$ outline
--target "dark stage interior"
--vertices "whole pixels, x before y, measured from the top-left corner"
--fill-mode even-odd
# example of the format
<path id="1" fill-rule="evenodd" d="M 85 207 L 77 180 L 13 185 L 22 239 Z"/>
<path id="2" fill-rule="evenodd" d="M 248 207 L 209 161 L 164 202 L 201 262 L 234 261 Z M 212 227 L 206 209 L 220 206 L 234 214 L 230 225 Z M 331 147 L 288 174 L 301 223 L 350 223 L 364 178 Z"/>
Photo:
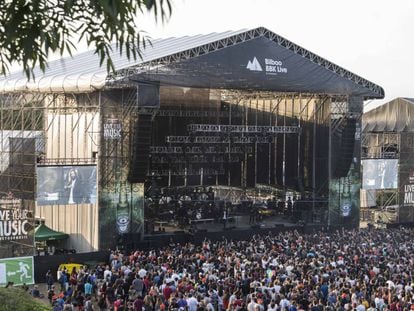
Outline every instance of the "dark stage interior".
<path id="1" fill-rule="evenodd" d="M 147 115 L 148 122 L 138 122 L 137 134 L 147 137 L 149 165 L 140 169 L 145 171 L 145 234 L 180 231 L 193 232 L 219 231 L 237 229 L 268 228 L 280 225 L 294 225 L 304 223 L 326 223 L 328 204 L 328 170 L 330 98 L 322 96 L 290 96 L 276 93 L 232 91 L 174 87 L 160 87 L 160 106 L 155 115 Z"/>

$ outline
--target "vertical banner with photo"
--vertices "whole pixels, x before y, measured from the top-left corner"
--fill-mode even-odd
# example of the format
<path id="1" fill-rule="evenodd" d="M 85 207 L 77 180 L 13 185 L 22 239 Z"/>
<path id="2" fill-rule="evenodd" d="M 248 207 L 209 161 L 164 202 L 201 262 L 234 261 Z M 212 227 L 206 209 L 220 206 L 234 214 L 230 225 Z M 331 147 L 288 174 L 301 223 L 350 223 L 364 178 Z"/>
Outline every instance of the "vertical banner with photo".
<path id="1" fill-rule="evenodd" d="M 361 167 L 360 163 L 361 157 L 361 120 L 363 104 L 363 99 L 359 97 L 350 97 L 348 100 L 348 111 L 351 116 L 344 116 L 345 126 L 344 130 L 350 132 L 346 133 L 342 132 L 342 137 L 343 141 L 341 142 L 344 146 L 353 144 L 352 159 L 346 176 L 339 178 L 331 178 L 329 185 L 329 211 L 328 222 L 330 226 L 359 227 L 360 201 L 361 177 Z M 333 159 L 331 156 L 330 161 L 346 161 L 349 159 Z M 352 135 L 353 125 L 355 130 L 354 135 Z M 331 155 L 336 153 L 331 150 Z M 345 165 L 345 163 L 339 163 L 339 165 Z"/>
<path id="2" fill-rule="evenodd" d="M 34 251 L 34 229 L 33 206 L 33 201 L 16 199 L 11 192 L 9 195 L 0 199 L 0 258 L 19 256 L 33 255 Z"/>
<path id="3" fill-rule="evenodd" d="M 413 158 L 414 150 L 414 133 L 402 132 L 400 139 L 400 148 L 399 171 L 399 222 L 414 222 L 414 156 Z"/>
<path id="4" fill-rule="evenodd" d="M 358 226 L 359 222 L 359 196 L 361 181 L 359 169 L 359 165 L 357 162 L 357 158 L 354 158 L 351 164 L 351 166 L 346 177 L 332 179 L 330 182 L 330 196 L 329 205 L 330 203 L 329 219 L 330 225 L 335 226 L 352 226 L 350 227 Z"/>
<path id="5" fill-rule="evenodd" d="M 126 245 L 121 245 L 121 241 L 125 241 L 125 237 L 131 237 L 135 240 L 142 238 L 144 223 L 144 183 L 131 183 L 127 180 L 132 154 L 133 134 L 138 106 L 136 102 L 137 89 L 128 90 L 124 89 L 102 93 L 102 101 L 101 120 L 102 124 L 99 172 L 99 228 L 100 232 L 99 237 L 100 249 L 112 249 L 117 246 L 126 247 Z"/>
<path id="6" fill-rule="evenodd" d="M 128 234 L 141 234 L 143 229 L 144 221 L 143 209 L 144 199 L 144 184 L 130 184 L 125 179 L 112 186 L 101 189 L 99 198 L 100 214 L 100 230 L 101 247 L 106 248 L 113 248 L 121 236 Z"/>

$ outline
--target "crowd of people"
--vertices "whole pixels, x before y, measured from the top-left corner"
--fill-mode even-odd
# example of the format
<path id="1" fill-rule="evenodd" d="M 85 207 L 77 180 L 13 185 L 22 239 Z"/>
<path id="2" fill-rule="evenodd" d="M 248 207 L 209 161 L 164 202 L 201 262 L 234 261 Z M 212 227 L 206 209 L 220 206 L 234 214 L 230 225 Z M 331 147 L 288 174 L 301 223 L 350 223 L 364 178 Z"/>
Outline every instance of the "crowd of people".
<path id="1" fill-rule="evenodd" d="M 320 232 L 313 234 L 303 234 L 297 231 L 287 231 L 274 235 L 254 236 L 249 240 L 238 241 L 228 240 L 213 241 L 205 240 L 201 245 L 187 244 L 171 244 L 163 248 L 146 251 L 139 250 L 126 254 L 116 251 L 111 252 L 107 265 L 78 271 L 59 271 L 60 288 L 55 288 L 51 281 L 48 297 L 56 310 L 108 310 L 159 311 L 172 310 L 195 311 L 288 311 L 355 310 L 359 311 L 386 310 L 395 311 L 414 310 L 414 281 L 412 273 L 414 269 L 414 230 L 405 228 L 379 230 L 371 228 L 356 230 L 340 230 L 332 233 Z"/>

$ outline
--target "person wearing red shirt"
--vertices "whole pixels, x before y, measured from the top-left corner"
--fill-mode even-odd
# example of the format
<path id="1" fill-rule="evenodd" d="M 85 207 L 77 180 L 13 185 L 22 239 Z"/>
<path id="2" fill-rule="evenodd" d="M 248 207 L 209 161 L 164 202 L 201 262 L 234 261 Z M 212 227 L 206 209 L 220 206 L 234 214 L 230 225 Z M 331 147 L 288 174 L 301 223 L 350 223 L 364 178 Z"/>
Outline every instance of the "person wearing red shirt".
<path id="1" fill-rule="evenodd" d="M 168 283 L 163 290 L 163 294 L 165 301 L 168 301 L 169 300 L 171 295 L 173 292 L 172 288 L 171 288 Z"/>

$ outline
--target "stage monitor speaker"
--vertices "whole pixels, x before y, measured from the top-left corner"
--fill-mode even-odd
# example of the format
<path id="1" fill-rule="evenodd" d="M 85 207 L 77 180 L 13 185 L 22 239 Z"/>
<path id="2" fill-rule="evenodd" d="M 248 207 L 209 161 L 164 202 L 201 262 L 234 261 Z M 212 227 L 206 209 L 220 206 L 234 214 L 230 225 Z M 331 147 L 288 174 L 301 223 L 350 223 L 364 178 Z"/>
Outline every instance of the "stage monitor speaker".
<path id="1" fill-rule="evenodd" d="M 339 128 L 337 129 L 332 138 L 333 144 L 333 156 L 332 160 L 333 168 L 333 178 L 339 178 L 347 176 L 349 170 L 353 159 L 354 153 L 355 140 L 356 124 L 356 119 L 348 118 L 343 120 Z"/>
<path id="2" fill-rule="evenodd" d="M 152 130 L 152 116 L 143 114 L 144 115 L 139 115 L 134 129 L 132 151 L 131 157 L 130 170 L 128 176 L 128 181 L 131 183 L 141 183 L 145 181 L 148 169 L 149 161 L 149 155 L 151 142 Z"/>
<path id="3" fill-rule="evenodd" d="M 260 225 L 259 224 L 255 224 L 250 226 L 252 227 L 250 228 L 255 229 L 260 229 Z"/>

